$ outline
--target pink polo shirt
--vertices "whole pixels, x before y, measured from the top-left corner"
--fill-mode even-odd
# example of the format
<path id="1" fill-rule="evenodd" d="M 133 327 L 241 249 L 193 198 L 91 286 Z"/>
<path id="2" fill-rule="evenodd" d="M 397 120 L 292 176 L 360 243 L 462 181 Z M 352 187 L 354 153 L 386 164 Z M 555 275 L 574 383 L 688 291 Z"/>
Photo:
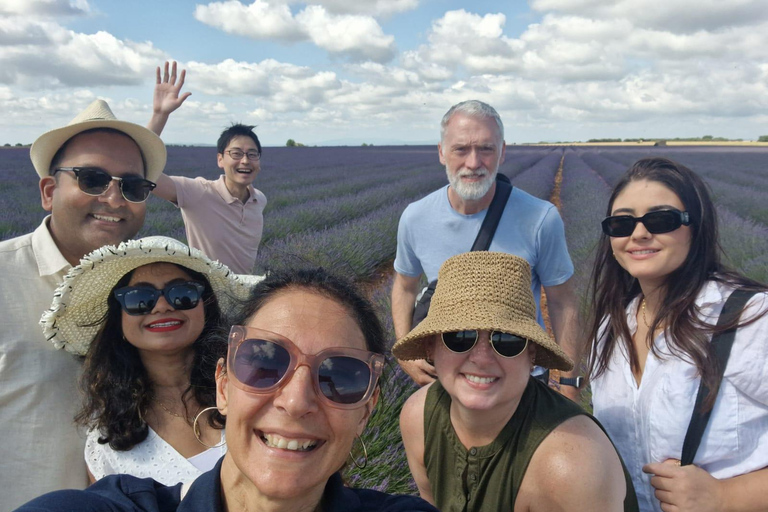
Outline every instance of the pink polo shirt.
<path id="1" fill-rule="evenodd" d="M 181 210 L 189 245 L 199 249 L 212 259 L 222 262 L 236 273 L 251 274 L 254 266 L 263 230 L 263 211 L 267 201 L 263 193 L 252 186 L 249 187 L 249 198 L 244 203 L 230 194 L 221 175 L 219 179 L 214 181 L 199 177 L 194 179 L 177 176 L 169 176 L 176 186 L 177 205 Z"/>

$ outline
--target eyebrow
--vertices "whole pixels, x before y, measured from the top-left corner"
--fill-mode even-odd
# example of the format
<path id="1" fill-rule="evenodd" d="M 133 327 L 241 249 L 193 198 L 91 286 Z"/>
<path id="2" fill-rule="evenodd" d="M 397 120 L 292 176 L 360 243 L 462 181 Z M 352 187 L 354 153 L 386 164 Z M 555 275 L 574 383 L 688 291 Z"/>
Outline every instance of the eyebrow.
<path id="1" fill-rule="evenodd" d="M 188 282 L 197 282 L 192 279 L 187 279 L 179 277 L 168 281 L 159 288 L 156 287 L 155 284 L 147 282 L 138 282 L 128 286 L 141 287 L 151 287 L 157 289 L 161 289 L 165 287 L 170 285 Z"/>
<path id="2" fill-rule="evenodd" d="M 648 208 L 647 213 L 658 211 L 673 210 L 681 211 L 677 207 L 670 205 L 656 205 Z M 622 209 L 617 209 L 612 212 L 612 215 L 629 214 L 633 216 L 635 215 L 635 210 L 631 208 L 620 208 Z"/>

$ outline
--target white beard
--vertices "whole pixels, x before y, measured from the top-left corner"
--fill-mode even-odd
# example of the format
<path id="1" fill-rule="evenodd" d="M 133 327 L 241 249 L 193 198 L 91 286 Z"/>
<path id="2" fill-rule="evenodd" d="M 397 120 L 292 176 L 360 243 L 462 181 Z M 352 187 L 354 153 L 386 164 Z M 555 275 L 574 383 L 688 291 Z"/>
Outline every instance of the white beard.
<path id="1" fill-rule="evenodd" d="M 465 169 L 461 169 L 453 175 L 446 166 L 446 172 L 450 185 L 461 199 L 468 201 L 473 201 L 478 200 L 485 196 L 491 188 L 496 178 L 497 171 L 491 172 L 484 168 L 479 169 L 472 171 Z M 483 176 L 484 178 L 477 182 L 465 182 L 460 178 L 469 176 Z"/>

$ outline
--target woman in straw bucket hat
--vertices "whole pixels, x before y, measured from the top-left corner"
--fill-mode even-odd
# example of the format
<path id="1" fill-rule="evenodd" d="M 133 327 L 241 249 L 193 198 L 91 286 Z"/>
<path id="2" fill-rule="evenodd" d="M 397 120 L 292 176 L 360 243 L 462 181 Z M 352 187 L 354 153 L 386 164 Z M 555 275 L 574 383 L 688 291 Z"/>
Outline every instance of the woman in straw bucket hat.
<path id="1" fill-rule="evenodd" d="M 479 251 L 460 254 L 449 259 L 443 264 L 427 318 L 393 346 L 395 358 L 407 360 L 423 358 L 433 361 L 438 381 L 417 391 L 407 401 L 400 416 L 400 424 L 409 465 L 422 496 L 443 511 L 549 511 L 553 510 L 636 511 L 637 505 L 632 484 L 615 449 L 598 423 L 576 404 L 529 376 L 533 362 L 548 369 L 571 370 L 572 362 L 537 322 L 528 263 L 522 258 L 504 253 Z"/>
<path id="2" fill-rule="evenodd" d="M 256 276 L 235 276 L 226 266 L 210 260 L 201 252 L 170 238 L 157 236 L 103 247 L 85 256 L 78 265 L 72 268 L 56 291 L 51 308 L 41 318 L 45 337 L 57 347 L 85 358 L 81 383 L 85 403 L 75 419 L 88 430 L 85 455 L 91 479 L 96 480 L 108 474 L 125 473 L 152 478 L 168 485 L 190 480 L 214 466 L 225 450 L 220 432 L 224 419 L 216 413 L 207 417 L 198 442 L 192 427 L 194 418 L 207 407 L 215 404 L 214 370 L 217 360 L 226 353 L 226 345 L 208 342 L 207 334 L 218 325 L 222 310 L 247 297 Z"/>

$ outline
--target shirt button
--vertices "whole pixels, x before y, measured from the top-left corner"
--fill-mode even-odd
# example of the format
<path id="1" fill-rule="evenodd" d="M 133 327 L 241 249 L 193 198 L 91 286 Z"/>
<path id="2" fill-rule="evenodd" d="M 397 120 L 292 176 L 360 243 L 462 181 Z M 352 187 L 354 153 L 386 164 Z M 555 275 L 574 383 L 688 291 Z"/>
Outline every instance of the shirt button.
<path id="1" fill-rule="evenodd" d="M 477 453 L 477 448 L 474 448 L 474 447 L 470 449 L 470 454 L 472 455 L 476 455 Z"/>
<path id="2" fill-rule="evenodd" d="M 477 475 L 473 474 L 470 477 L 470 478 L 473 482 L 477 480 Z"/>

